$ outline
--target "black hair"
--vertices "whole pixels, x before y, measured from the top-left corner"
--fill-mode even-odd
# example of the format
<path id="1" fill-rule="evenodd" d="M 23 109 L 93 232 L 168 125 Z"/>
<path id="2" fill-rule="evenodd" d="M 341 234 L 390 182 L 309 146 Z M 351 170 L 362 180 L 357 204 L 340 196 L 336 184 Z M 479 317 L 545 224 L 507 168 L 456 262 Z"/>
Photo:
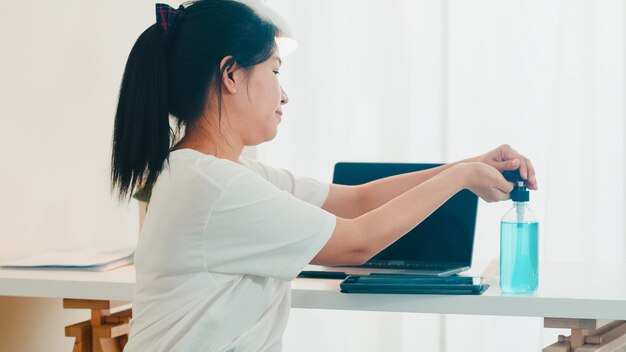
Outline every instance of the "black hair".
<path id="1" fill-rule="evenodd" d="M 111 166 L 112 191 L 116 191 L 120 200 L 129 199 L 136 187 L 140 184 L 149 189 L 154 184 L 168 157 L 176 135 L 169 122 L 170 115 L 175 118 L 178 127 L 192 123 L 200 117 L 211 102 L 210 95 L 217 97 L 220 120 L 222 107 L 222 75 L 235 64 L 242 69 L 248 69 L 269 59 L 276 50 L 275 37 L 279 35 L 279 29 L 268 20 L 259 16 L 252 8 L 234 0 L 200 0 L 186 4 L 184 16 L 177 24 L 174 32 L 166 39 L 156 24 L 149 27 L 139 36 L 129 55 L 123 75 L 114 125 Z M 233 57 L 220 68 L 220 63 L 226 56 Z"/>

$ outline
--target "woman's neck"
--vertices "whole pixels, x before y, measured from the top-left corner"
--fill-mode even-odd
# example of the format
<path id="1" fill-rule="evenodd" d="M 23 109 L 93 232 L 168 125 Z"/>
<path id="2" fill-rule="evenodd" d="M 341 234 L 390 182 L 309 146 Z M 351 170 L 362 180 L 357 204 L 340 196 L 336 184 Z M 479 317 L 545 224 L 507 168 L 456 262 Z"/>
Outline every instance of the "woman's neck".
<path id="1" fill-rule="evenodd" d="M 184 137 L 173 146 L 172 150 L 185 149 L 192 149 L 204 154 L 212 155 L 218 158 L 225 159 L 238 163 L 244 146 L 233 142 L 227 143 L 227 142 L 224 136 L 209 136 L 205 133 L 202 134 L 194 133 L 187 127 Z M 215 141 L 219 141 L 223 143 L 215 143 Z"/>

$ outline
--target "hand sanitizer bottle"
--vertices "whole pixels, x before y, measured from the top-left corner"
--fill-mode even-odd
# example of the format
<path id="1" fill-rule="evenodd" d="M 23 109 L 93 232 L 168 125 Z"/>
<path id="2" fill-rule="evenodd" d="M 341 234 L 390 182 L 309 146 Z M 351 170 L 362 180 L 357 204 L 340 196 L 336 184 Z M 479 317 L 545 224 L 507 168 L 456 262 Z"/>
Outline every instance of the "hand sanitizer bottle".
<path id="1" fill-rule="evenodd" d="M 519 170 L 503 172 L 504 176 L 507 180 L 515 183 L 515 187 L 511 194 L 513 206 L 503 217 L 501 223 L 500 246 L 500 287 L 502 293 L 521 294 L 527 294 L 534 293 L 538 286 L 538 245 L 539 223 L 535 216 L 528 206 L 529 198 L 529 192 L 526 187 L 523 180 L 519 174 Z"/>

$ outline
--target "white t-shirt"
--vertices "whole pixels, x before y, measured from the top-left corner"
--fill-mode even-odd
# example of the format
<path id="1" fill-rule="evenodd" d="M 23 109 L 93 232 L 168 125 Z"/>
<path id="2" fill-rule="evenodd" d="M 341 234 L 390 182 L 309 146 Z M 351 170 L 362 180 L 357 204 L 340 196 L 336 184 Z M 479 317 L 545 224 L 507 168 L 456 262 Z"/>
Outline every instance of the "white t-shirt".
<path id="1" fill-rule="evenodd" d="M 288 171 L 271 167 L 259 162 L 241 157 L 238 163 L 208 155 L 189 149 L 182 149 L 170 153 L 169 161 L 154 185 L 148 211 L 135 253 L 136 283 L 128 344 L 123 351 L 280 351 L 291 302 L 291 282 L 328 241 L 336 225 L 336 217 L 320 208 L 329 193 L 329 185 L 309 178 L 298 178 Z"/>

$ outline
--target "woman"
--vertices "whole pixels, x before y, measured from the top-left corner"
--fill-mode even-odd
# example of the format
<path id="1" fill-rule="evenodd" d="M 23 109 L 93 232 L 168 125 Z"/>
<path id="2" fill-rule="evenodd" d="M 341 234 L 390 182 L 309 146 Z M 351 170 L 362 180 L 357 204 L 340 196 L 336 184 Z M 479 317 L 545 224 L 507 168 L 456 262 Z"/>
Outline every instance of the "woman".
<path id="1" fill-rule="evenodd" d="M 150 205 L 135 253 L 137 281 L 129 341 L 124 351 L 279 351 L 290 307 L 290 282 L 307 264 L 330 265 L 361 264 L 409 231 L 461 189 L 469 189 L 488 202 L 507 199 L 513 185 L 505 180 L 499 171 L 519 169 L 531 189 L 537 189 L 531 162 L 506 145 L 480 156 L 433 169 L 381 179 L 361 186 L 330 185 L 308 178 L 295 177 L 292 173 L 241 156 L 242 148 L 274 139 L 282 116 L 282 106 L 289 101 L 277 78 L 281 62 L 275 40 L 279 30 L 244 4 L 229 0 L 202 0 L 176 10 L 157 3 L 157 22 L 140 35 L 126 63 L 115 121 L 112 162 L 112 183 L 121 199 L 128 199 L 139 183 L 152 190 Z M 170 130 L 169 115 L 186 131 L 179 141 Z"/>

